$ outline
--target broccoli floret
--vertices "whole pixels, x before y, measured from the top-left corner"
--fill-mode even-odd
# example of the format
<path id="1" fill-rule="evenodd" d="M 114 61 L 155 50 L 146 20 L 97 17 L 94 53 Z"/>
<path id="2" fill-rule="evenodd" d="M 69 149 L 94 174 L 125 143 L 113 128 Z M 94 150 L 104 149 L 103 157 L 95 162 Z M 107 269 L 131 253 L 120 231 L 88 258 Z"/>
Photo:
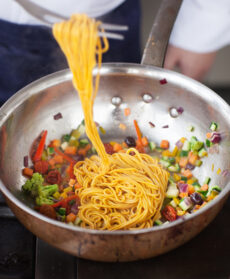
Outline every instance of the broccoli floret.
<path id="1" fill-rule="evenodd" d="M 48 197 L 38 196 L 35 201 L 37 202 L 35 203 L 39 206 L 43 205 L 44 204 L 52 205 L 54 203 L 52 198 L 50 197 Z"/>
<path id="2" fill-rule="evenodd" d="M 53 195 L 57 190 L 58 192 L 58 185 L 56 184 L 52 185 L 50 185 L 39 187 L 38 195 L 41 197 L 48 198 L 49 198 L 49 196 Z"/>
<path id="3" fill-rule="evenodd" d="M 56 184 L 43 186 L 44 179 L 43 179 L 42 175 L 38 173 L 34 173 L 31 179 L 28 179 L 24 185 L 22 186 L 22 190 L 28 194 L 29 194 L 34 198 L 36 198 L 36 203 L 37 205 L 48 204 L 53 204 L 53 198 L 51 197 L 57 190 L 58 192 L 58 185 Z"/>
<path id="4" fill-rule="evenodd" d="M 44 180 L 41 174 L 37 173 L 34 173 L 31 179 L 28 179 L 24 185 L 22 186 L 22 190 L 28 194 L 29 194 L 33 197 L 35 197 L 39 195 L 39 187 L 43 185 Z"/>

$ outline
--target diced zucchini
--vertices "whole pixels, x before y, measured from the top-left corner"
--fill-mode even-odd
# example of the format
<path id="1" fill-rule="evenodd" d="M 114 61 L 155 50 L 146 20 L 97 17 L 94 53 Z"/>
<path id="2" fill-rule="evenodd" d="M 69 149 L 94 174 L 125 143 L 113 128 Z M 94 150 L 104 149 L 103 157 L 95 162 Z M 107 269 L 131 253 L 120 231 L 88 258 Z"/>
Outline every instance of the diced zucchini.
<path id="1" fill-rule="evenodd" d="M 175 208 L 177 207 L 177 205 L 173 199 L 172 199 L 170 203 L 171 206 Z"/>
<path id="2" fill-rule="evenodd" d="M 77 129 L 80 134 L 81 135 L 85 134 L 85 125 L 84 124 L 80 124 L 77 128 Z M 76 136 L 75 135 L 75 137 L 76 137 Z"/>
<path id="3" fill-rule="evenodd" d="M 207 192 L 206 196 L 209 196 L 210 195 L 212 191 L 221 192 L 222 189 L 217 185 L 213 185 L 215 186 L 209 186 L 208 192 Z"/>
<path id="4" fill-rule="evenodd" d="M 188 128 L 189 133 L 190 132 L 193 132 L 195 128 L 193 127 L 195 126 L 190 125 Z"/>
<path id="5" fill-rule="evenodd" d="M 199 190 L 196 191 L 199 193 L 200 193 L 202 198 L 205 199 L 207 195 L 208 191 L 204 191 L 199 189 Z"/>
<path id="6" fill-rule="evenodd" d="M 180 167 L 178 163 L 177 164 L 168 166 L 168 170 L 171 172 L 179 172 L 180 171 Z"/>
<path id="7" fill-rule="evenodd" d="M 183 211 L 184 211 L 188 210 L 192 205 L 193 204 L 189 202 L 185 202 L 188 201 L 189 198 L 184 198 L 180 201 L 179 206 Z"/>
<path id="8" fill-rule="evenodd" d="M 154 224 L 158 226 L 163 224 L 163 222 L 162 221 L 158 219 L 159 220 L 155 220 Z"/>
<path id="9" fill-rule="evenodd" d="M 94 146 L 93 145 L 91 149 L 92 153 L 92 154 L 96 154 L 97 152 Z"/>
<path id="10" fill-rule="evenodd" d="M 207 155 L 207 151 L 203 148 L 198 152 L 198 156 L 201 157 L 203 157 Z"/>
<path id="11" fill-rule="evenodd" d="M 160 161 L 159 161 L 162 166 L 166 168 L 168 168 L 171 164 L 170 163 L 166 161 L 161 159 Z"/>
<path id="12" fill-rule="evenodd" d="M 149 147 L 151 151 L 154 151 L 156 148 L 156 143 L 155 143 L 151 141 L 150 143 L 149 141 Z"/>
<path id="13" fill-rule="evenodd" d="M 164 156 L 161 158 L 165 161 L 169 162 L 171 164 L 175 163 L 175 158 L 174 157 L 170 157 Z"/>
<path id="14" fill-rule="evenodd" d="M 188 177 L 183 176 L 181 176 L 181 180 L 185 181 L 186 183 L 188 179 L 186 178 Z"/>
<path id="15" fill-rule="evenodd" d="M 192 136 L 190 140 L 190 143 L 193 144 L 197 142 L 199 140 L 194 136 Z"/>
<path id="16" fill-rule="evenodd" d="M 76 226 L 79 226 L 81 224 L 82 220 L 78 217 L 77 217 L 74 222 L 75 227 Z"/>
<path id="17" fill-rule="evenodd" d="M 190 151 L 190 142 L 187 140 L 186 139 L 183 145 L 182 150 L 186 151 Z"/>
<path id="18" fill-rule="evenodd" d="M 162 152 L 164 150 L 162 148 L 158 147 L 157 147 L 154 149 L 158 152 Z"/>
<path id="19" fill-rule="evenodd" d="M 194 190 L 198 192 L 199 190 L 200 192 L 200 186 L 196 185 L 194 186 Z"/>
<path id="20" fill-rule="evenodd" d="M 47 151 L 48 156 L 54 154 L 54 148 L 53 147 L 49 147 L 48 146 Z"/>
<path id="21" fill-rule="evenodd" d="M 191 144 L 191 150 L 194 151 L 198 151 L 203 147 L 204 143 L 199 141 L 195 141 L 197 142 Z"/>
<path id="22" fill-rule="evenodd" d="M 79 146 L 81 147 L 85 147 L 88 143 L 89 145 L 89 143 L 88 139 L 81 139 L 79 142 Z"/>
<path id="23" fill-rule="evenodd" d="M 191 184 L 194 186 L 198 186 L 201 187 L 201 186 L 197 181 Z"/>
<path id="24" fill-rule="evenodd" d="M 211 178 L 210 177 L 206 177 L 203 184 L 205 184 L 209 185 L 209 184 L 211 180 Z"/>
<path id="25" fill-rule="evenodd" d="M 61 216 L 66 215 L 66 209 L 61 207 L 61 208 L 58 209 L 58 212 Z"/>
<path id="26" fill-rule="evenodd" d="M 187 157 L 189 152 L 190 151 L 181 150 L 180 155 L 180 157 Z"/>
<path id="27" fill-rule="evenodd" d="M 81 135 L 80 131 L 77 129 L 76 129 L 72 131 L 71 134 L 71 138 L 74 137 L 75 139 L 79 139 Z"/>
<path id="28" fill-rule="evenodd" d="M 61 145 L 62 150 L 65 151 L 65 149 L 69 146 L 68 142 L 63 142 Z"/>
<path id="29" fill-rule="evenodd" d="M 169 184 L 166 194 L 167 199 L 168 198 L 171 198 L 178 197 L 179 193 L 179 191 L 175 183 L 170 183 L 172 184 Z"/>
<path id="30" fill-rule="evenodd" d="M 207 147 L 211 147 L 213 144 L 210 140 L 206 139 L 206 145 Z"/>
<path id="31" fill-rule="evenodd" d="M 196 160 L 195 165 L 195 166 L 200 167 L 201 166 L 203 162 L 200 160 Z"/>
<path id="32" fill-rule="evenodd" d="M 68 142 L 69 142 L 69 141 L 71 137 L 71 135 L 67 134 L 62 137 L 62 141 L 65 142 L 65 141 Z"/>
<path id="33" fill-rule="evenodd" d="M 218 124 L 214 122 L 211 122 L 210 127 L 209 126 L 210 130 L 215 131 L 218 129 Z"/>

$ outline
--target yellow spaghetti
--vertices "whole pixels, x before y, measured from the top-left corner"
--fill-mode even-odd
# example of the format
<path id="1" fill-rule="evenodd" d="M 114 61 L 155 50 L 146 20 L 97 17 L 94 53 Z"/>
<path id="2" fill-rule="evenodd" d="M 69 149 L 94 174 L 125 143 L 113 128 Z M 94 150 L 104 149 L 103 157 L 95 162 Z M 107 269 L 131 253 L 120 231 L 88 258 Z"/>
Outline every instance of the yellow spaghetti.
<path id="1" fill-rule="evenodd" d="M 157 160 L 146 154 L 141 154 L 135 149 L 131 148 L 125 153 L 116 153 L 112 155 L 108 155 L 100 138 L 95 124 L 93 120 L 93 106 L 97 91 L 99 82 L 99 76 L 98 74 L 94 85 L 92 71 L 97 62 L 100 69 L 102 58 L 102 53 L 108 49 L 108 43 L 106 38 L 101 39 L 98 35 L 99 22 L 89 18 L 85 15 L 73 15 L 69 21 L 55 24 L 53 30 L 54 35 L 60 46 L 65 54 L 71 70 L 73 74 L 73 83 L 77 90 L 81 101 L 85 119 L 86 132 L 89 138 L 96 149 L 99 156 L 95 155 L 82 161 L 77 163 L 74 167 L 74 173 L 78 182 L 82 187 L 76 190 L 81 202 L 78 215 L 82 221 L 81 226 L 86 228 L 104 230 L 115 230 L 147 228 L 153 226 L 154 221 L 160 217 L 160 211 L 163 201 L 168 181 L 169 174 L 159 165 Z"/>

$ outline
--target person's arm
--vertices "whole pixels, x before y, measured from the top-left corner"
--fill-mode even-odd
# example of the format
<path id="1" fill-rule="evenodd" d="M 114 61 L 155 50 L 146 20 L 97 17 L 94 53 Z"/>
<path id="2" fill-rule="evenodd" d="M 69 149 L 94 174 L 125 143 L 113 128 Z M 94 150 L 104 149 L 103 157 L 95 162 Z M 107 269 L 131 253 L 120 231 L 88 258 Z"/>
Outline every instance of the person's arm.
<path id="1" fill-rule="evenodd" d="M 184 0 L 173 29 L 170 39 L 170 43 L 167 51 L 164 68 L 173 69 L 178 66 L 182 73 L 198 80 L 202 80 L 212 65 L 216 55 L 216 51 L 230 43 L 230 0 Z"/>

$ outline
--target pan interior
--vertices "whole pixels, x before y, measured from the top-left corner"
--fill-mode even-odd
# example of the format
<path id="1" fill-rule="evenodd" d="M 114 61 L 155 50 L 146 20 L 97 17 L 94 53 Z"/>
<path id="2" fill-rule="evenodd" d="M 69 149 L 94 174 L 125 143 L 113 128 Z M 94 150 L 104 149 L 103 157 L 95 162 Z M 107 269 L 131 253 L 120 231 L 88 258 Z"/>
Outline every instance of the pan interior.
<path id="1" fill-rule="evenodd" d="M 219 153 L 211 154 L 203 160 L 203 166 L 195 169 L 194 173 L 202 182 L 208 175 L 212 180 L 212 184 L 217 184 L 223 188 L 227 186 L 229 178 L 222 175 L 217 175 L 216 171 L 219 167 L 222 171 L 230 168 L 230 142 L 229 138 L 230 124 L 229 116 L 230 110 L 228 105 L 212 91 L 201 84 L 179 74 L 157 68 L 131 64 L 104 64 L 101 70 L 101 78 L 100 85 L 94 108 L 94 119 L 106 130 L 106 134 L 102 136 L 103 141 L 107 142 L 111 140 L 123 141 L 126 136 L 135 136 L 135 130 L 133 126 L 133 119 L 137 120 L 143 134 L 150 140 L 159 144 L 162 139 L 170 140 L 172 150 L 178 138 L 195 136 L 200 140 L 204 141 L 211 121 L 217 122 L 224 137 L 219 148 Z M 48 141 L 55 138 L 60 138 L 63 134 L 68 133 L 82 121 L 83 115 L 77 93 L 73 89 L 70 72 L 66 70 L 48 76 L 33 83 L 21 90 L 0 109 L 0 130 L 1 134 L 0 141 L 0 178 L 3 185 L 12 193 L 25 203 L 31 205 L 30 201 L 20 194 L 21 186 L 25 180 L 21 173 L 23 166 L 23 157 L 29 154 L 29 150 L 33 141 L 43 129 L 48 129 Z M 176 118 L 171 117 L 169 111 L 171 107 L 182 107 L 185 111 Z M 53 116 L 60 112 L 64 118 L 55 121 Z M 128 117 L 124 115 L 124 110 L 127 106 L 132 111 Z M 126 125 L 126 131 L 119 128 L 120 122 Z M 187 130 L 190 125 L 195 127 L 194 133 Z M 166 79 L 168 83 L 160 84 L 161 79 Z M 150 126 L 149 121 L 155 124 L 154 128 Z M 163 128 L 166 124 L 169 128 Z M 214 163 L 214 171 L 211 170 Z"/>

